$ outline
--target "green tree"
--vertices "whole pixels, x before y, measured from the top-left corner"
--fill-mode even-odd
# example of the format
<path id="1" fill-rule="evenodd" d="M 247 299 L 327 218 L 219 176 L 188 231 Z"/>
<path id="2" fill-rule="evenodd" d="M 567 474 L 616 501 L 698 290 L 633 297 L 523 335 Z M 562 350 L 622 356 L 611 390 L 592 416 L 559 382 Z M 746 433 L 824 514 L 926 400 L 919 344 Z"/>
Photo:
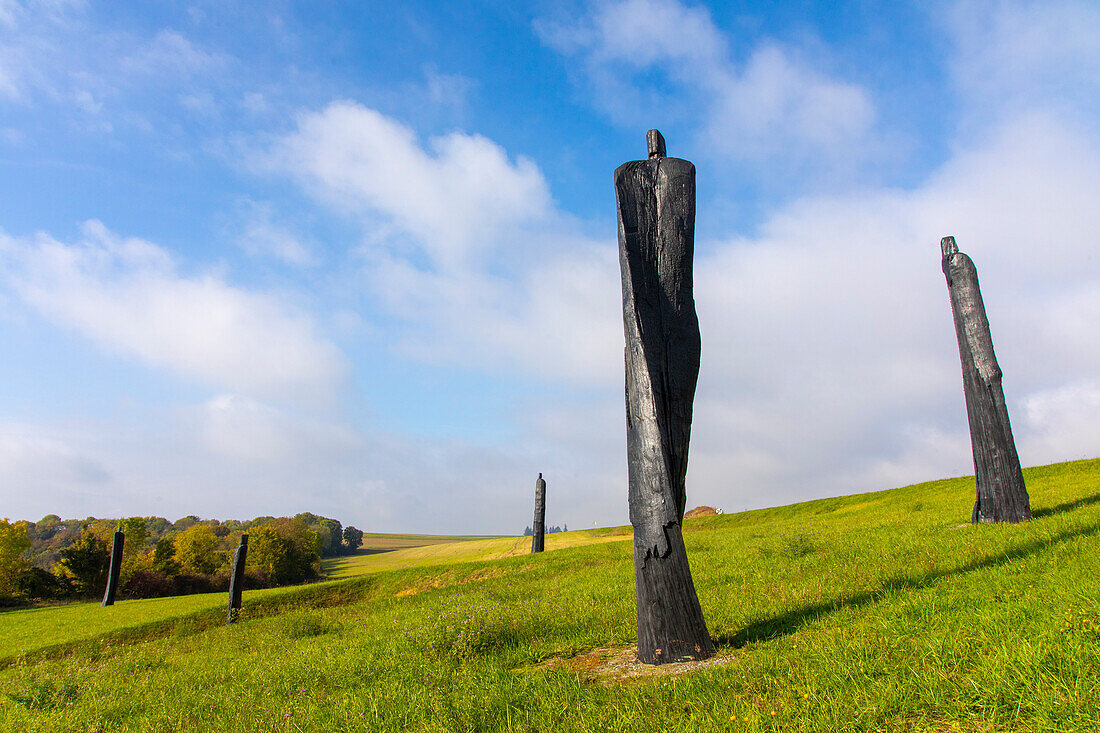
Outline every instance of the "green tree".
<path id="1" fill-rule="evenodd" d="M 326 518 L 321 518 L 314 529 L 318 532 L 321 540 L 321 557 L 327 557 L 337 555 L 342 553 L 343 529 L 341 523 L 337 520 Z"/>
<path id="2" fill-rule="evenodd" d="M 27 530 L 28 526 L 26 522 L 17 522 L 13 523 L 6 518 L 0 520 L 0 596 L 14 596 L 17 591 L 17 580 L 28 565 L 27 553 L 31 546 L 31 542 Z"/>
<path id="3" fill-rule="evenodd" d="M 219 564 L 217 551 L 218 539 L 210 525 L 196 524 L 191 526 L 176 536 L 174 541 L 175 551 L 175 559 L 184 573 L 210 574 L 216 571 Z"/>
<path id="4" fill-rule="evenodd" d="M 174 526 L 165 518 L 153 516 L 154 517 L 147 517 L 145 521 L 147 530 L 151 536 L 158 538 Z"/>
<path id="5" fill-rule="evenodd" d="M 180 568 L 179 564 L 175 559 L 176 550 L 172 538 L 166 537 L 162 537 L 156 544 L 153 554 L 152 562 L 152 566 L 154 570 L 168 576 L 174 575 L 180 573 Z"/>
<path id="6" fill-rule="evenodd" d="M 145 548 L 145 543 L 148 536 L 148 532 L 145 519 L 141 517 L 131 517 L 118 521 L 118 528 L 125 536 L 123 555 L 124 562 L 131 562 L 142 554 Z"/>
<path id="7" fill-rule="evenodd" d="M 91 595 L 102 591 L 105 584 L 109 567 L 110 555 L 106 542 L 92 530 L 85 529 L 77 542 L 60 551 L 60 559 L 57 564 L 57 569 L 65 576 L 71 579 L 77 591 L 83 595 Z"/>
<path id="8" fill-rule="evenodd" d="M 65 593 L 66 588 L 62 580 L 53 574 L 37 566 L 30 565 L 21 572 L 16 581 L 17 591 L 23 596 L 30 599 L 50 600 L 62 597 Z"/>
<path id="9" fill-rule="evenodd" d="M 346 552 L 352 553 L 362 545 L 363 537 L 364 532 L 350 525 L 343 530 L 343 539 L 346 546 Z"/>
<path id="10" fill-rule="evenodd" d="M 61 526 L 61 519 L 56 515 L 51 514 L 45 516 L 33 525 L 33 530 L 30 531 L 32 541 L 47 541 L 53 537 Z"/>
<path id="11" fill-rule="evenodd" d="M 320 536 L 300 519 L 281 518 L 250 530 L 249 551 L 248 560 L 249 564 L 265 573 L 272 584 L 279 585 L 299 582 L 316 576 L 320 569 Z"/>
<path id="12" fill-rule="evenodd" d="M 178 530 L 182 531 L 187 529 L 201 521 L 200 518 L 194 515 L 189 515 L 179 519 L 173 523 L 173 527 Z"/>

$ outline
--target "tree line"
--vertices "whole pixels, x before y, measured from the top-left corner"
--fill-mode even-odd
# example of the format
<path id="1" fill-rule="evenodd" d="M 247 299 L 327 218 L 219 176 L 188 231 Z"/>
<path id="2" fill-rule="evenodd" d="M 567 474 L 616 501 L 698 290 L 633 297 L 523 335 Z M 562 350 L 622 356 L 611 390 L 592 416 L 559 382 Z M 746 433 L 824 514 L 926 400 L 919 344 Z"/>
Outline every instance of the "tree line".
<path id="1" fill-rule="evenodd" d="M 568 532 L 568 528 L 567 524 L 563 527 L 553 526 L 545 528 L 544 533 L 547 534 L 559 532 Z M 525 529 L 523 536 L 533 536 L 533 529 L 528 525 Z"/>
<path id="2" fill-rule="evenodd" d="M 204 519 L 191 515 L 172 522 L 160 517 L 131 517 L 123 519 L 63 519 L 51 513 L 37 522 L 0 520 L 0 605 L 21 605 L 43 601 L 92 598 L 103 593 L 109 566 L 111 538 L 116 529 L 126 534 L 119 590 L 121 598 L 140 598 L 227 590 L 233 554 L 243 533 L 249 534 L 246 588 L 262 588 L 303 582 L 320 577 L 320 558 L 352 553 L 362 545 L 363 532 L 352 526 L 343 527 L 340 521 L 306 512 L 290 517 L 261 516 L 247 521 Z"/>

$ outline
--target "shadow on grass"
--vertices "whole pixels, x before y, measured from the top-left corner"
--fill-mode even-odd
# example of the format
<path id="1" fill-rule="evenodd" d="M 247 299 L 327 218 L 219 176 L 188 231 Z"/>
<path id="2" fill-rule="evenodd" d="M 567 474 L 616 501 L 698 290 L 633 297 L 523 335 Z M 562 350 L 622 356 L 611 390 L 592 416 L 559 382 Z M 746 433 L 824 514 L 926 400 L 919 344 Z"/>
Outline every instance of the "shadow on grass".
<path id="1" fill-rule="evenodd" d="M 1073 501 L 1067 502 L 1050 507 L 1034 510 L 1032 514 L 1034 519 L 1042 518 L 1092 505 L 1100 502 L 1100 493 L 1095 495 L 1087 496 Z"/>
<path id="2" fill-rule="evenodd" d="M 736 633 L 714 636 L 716 646 L 737 649 L 754 642 L 766 641 L 791 634 L 800 628 L 830 613 L 846 608 L 858 608 L 881 600 L 888 591 L 904 591 L 926 588 L 941 580 L 982 569 L 1002 566 L 1016 560 L 1034 555 L 1050 547 L 1075 538 L 1092 536 L 1100 533 L 1100 523 L 1085 527 L 1064 531 L 1045 539 L 1032 541 L 998 554 L 976 559 L 955 568 L 933 572 L 917 577 L 901 577 L 884 580 L 881 589 L 863 592 L 833 600 L 806 605 L 781 615 L 753 622 Z M 1100 501 L 1100 497 L 1091 497 L 1064 506 L 1076 506 Z M 1061 510 L 1057 506 L 1050 511 Z"/>
<path id="3" fill-rule="evenodd" d="M 219 607 L 119 629 L 88 638 L 58 644 L 0 658 L 0 669 L 44 659 L 55 659 L 81 654 L 91 659 L 98 659 L 110 645 L 140 642 L 169 637 L 180 638 L 201 633 L 212 628 L 226 625 L 227 607 Z M 349 605 L 369 596 L 375 584 L 375 579 L 368 577 L 359 577 L 335 582 L 311 584 L 289 588 L 285 592 L 249 600 L 246 595 L 239 620 L 245 621 L 272 616 L 303 608 L 325 608 Z"/>

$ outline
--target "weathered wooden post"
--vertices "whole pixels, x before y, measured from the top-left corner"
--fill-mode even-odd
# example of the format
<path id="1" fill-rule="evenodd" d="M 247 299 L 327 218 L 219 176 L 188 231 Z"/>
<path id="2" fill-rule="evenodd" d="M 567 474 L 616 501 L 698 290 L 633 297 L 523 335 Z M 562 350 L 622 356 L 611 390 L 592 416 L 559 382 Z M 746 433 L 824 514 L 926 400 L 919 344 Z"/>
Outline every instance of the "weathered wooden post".
<path id="1" fill-rule="evenodd" d="M 114 604 L 119 580 L 124 548 L 124 533 L 116 530 L 114 534 L 106 589 L 101 604 L 102 607 L 112 606 Z"/>
<path id="2" fill-rule="evenodd" d="M 535 487 L 535 498 L 534 517 L 532 529 L 532 553 L 544 552 L 545 520 L 545 500 L 546 484 L 540 472 Z"/>
<path id="3" fill-rule="evenodd" d="M 693 403 L 700 361 L 700 338 L 693 296 L 693 255 L 695 208 L 695 166 L 687 160 L 666 157 L 665 141 L 657 129 L 647 132 L 649 160 L 625 162 L 614 173 L 618 218 L 618 234 L 625 334 L 626 404 L 630 518 L 633 525 L 639 660 L 654 664 L 710 657 L 714 651 L 691 576 L 681 530 L 686 501 L 685 483 Z"/>
<path id="4" fill-rule="evenodd" d="M 966 254 L 959 251 L 953 236 L 941 239 L 942 267 L 948 285 L 963 374 L 964 392 L 971 438 L 976 480 L 976 500 L 972 513 L 972 522 L 1017 522 L 1031 519 L 1030 506 L 1014 441 L 1002 387 L 1002 373 L 994 353 L 990 330 L 974 264 Z"/>
<path id="5" fill-rule="evenodd" d="M 242 534 L 240 543 L 234 554 L 231 579 L 230 577 L 229 600 L 227 619 L 227 623 L 233 623 L 237 621 L 242 604 L 243 587 L 248 545 L 248 534 Z"/>

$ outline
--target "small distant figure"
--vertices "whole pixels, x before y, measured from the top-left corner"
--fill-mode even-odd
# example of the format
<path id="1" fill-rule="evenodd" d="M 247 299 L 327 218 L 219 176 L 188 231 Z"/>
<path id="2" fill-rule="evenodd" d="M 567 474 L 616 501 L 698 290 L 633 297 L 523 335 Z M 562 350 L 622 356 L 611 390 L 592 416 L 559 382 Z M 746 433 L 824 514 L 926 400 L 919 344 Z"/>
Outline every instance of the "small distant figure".
<path id="1" fill-rule="evenodd" d="M 976 500 L 972 512 L 972 522 L 1018 522 L 1032 519 L 1029 501 L 1011 428 L 1002 386 L 1002 373 L 995 356 L 987 317 L 980 291 L 975 267 L 971 259 L 959 250 L 953 235 L 941 239 L 942 269 L 947 280 L 960 355 L 976 479 Z"/>
<path id="2" fill-rule="evenodd" d="M 235 623 L 238 619 L 242 605 L 244 574 L 246 564 L 248 545 L 248 534 L 242 534 L 240 543 L 234 554 L 233 564 L 229 590 L 229 603 L 227 617 L 227 623 Z"/>
<path id="3" fill-rule="evenodd" d="M 125 538 L 124 533 L 120 531 L 115 531 L 113 538 L 113 542 L 107 584 L 104 596 L 101 603 L 102 608 L 114 605 L 118 585 L 123 556 L 124 542 Z"/>
<path id="4" fill-rule="evenodd" d="M 532 553 L 544 552 L 545 522 L 545 505 L 546 483 L 540 472 L 536 482 L 535 493 L 535 502 L 534 517 L 532 533 Z"/>

